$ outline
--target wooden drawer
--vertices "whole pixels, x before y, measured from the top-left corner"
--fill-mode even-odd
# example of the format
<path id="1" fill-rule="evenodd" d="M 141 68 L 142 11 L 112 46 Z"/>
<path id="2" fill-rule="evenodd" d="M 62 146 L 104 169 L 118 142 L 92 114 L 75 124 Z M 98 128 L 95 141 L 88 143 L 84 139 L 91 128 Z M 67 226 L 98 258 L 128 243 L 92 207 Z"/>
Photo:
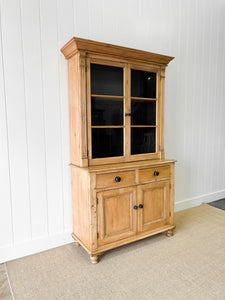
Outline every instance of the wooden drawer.
<path id="1" fill-rule="evenodd" d="M 163 179 L 170 178 L 170 166 L 165 166 L 161 167 L 156 167 L 152 168 L 144 169 L 139 170 L 139 181 L 142 182 L 146 182 L 150 181 Z"/>
<path id="2" fill-rule="evenodd" d="M 126 185 L 135 184 L 135 171 L 126 171 L 122 172 L 117 172 L 102 174 L 98 174 L 97 176 L 97 180 L 96 187 L 99 188 L 122 186 Z"/>

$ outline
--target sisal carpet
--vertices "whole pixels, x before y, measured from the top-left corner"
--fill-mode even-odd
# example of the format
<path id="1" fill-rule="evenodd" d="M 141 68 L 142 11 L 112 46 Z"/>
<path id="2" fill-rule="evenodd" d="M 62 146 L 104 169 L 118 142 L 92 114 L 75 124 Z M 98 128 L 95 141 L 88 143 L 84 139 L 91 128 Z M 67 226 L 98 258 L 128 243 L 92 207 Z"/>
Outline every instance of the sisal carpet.
<path id="1" fill-rule="evenodd" d="M 125 246 L 107 252 L 102 256 L 99 264 L 93 266 L 89 261 L 89 257 L 83 249 L 72 244 L 6 263 L 14 295 L 16 300 L 56 300 L 83 299 L 87 300 L 110 299 L 117 300 L 136 299 L 155 299 L 159 300 L 170 299 L 208 299 L 225 300 L 225 211 L 204 204 L 198 207 L 176 213 L 175 218 L 177 226 L 174 237 L 168 238 L 162 234 Z"/>
<path id="2" fill-rule="evenodd" d="M 11 300 L 13 299 L 11 293 L 7 275 L 5 264 L 0 264 L 0 299 L 3 300 Z"/>

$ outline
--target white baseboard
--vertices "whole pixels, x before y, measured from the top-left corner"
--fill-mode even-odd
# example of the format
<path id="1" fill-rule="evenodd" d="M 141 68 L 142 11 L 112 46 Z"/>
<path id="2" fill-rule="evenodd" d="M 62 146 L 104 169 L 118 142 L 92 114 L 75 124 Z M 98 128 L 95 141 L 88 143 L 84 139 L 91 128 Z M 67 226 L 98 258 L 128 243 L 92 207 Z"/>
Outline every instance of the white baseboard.
<path id="1" fill-rule="evenodd" d="M 220 190 L 222 191 L 213 192 L 215 193 L 206 194 L 196 197 L 183 200 L 175 203 L 175 212 L 183 210 L 197 206 L 201 205 L 203 203 L 207 203 L 221 199 L 225 198 L 225 190 Z"/>
<path id="2" fill-rule="evenodd" d="M 49 236 L 46 236 L 12 245 L 5 246 L 0 248 L 0 263 L 2 263 L 29 255 L 30 255 L 47 250 L 61 246 L 70 243 L 74 241 L 72 237 L 71 236 L 71 230 L 70 232 L 66 232 Z"/>

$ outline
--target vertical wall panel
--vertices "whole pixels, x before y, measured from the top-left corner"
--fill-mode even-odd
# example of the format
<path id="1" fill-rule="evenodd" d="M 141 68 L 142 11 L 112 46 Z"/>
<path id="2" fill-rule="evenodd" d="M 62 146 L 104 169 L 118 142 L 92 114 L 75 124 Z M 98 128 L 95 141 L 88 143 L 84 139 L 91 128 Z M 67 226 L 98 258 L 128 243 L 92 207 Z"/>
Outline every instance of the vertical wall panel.
<path id="1" fill-rule="evenodd" d="M 15 243 L 24 241 L 31 238 L 30 198 L 29 191 L 28 155 L 27 148 L 26 108 L 24 88 L 23 54 L 22 49 L 20 14 L 20 2 L 16 0 L 13 3 L 13 10 L 11 1 L 2 1 L 2 31 L 3 53 L 3 58 L 5 81 L 6 104 L 8 131 L 9 154 L 11 182 L 12 200 L 12 212 L 14 228 L 14 239 Z"/>
<path id="2" fill-rule="evenodd" d="M 58 46 L 57 19 L 57 2 L 53 0 L 43 1 L 45 0 L 40 0 L 40 19 L 42 56 L 43 74 L 43 90 L 44 112 L 46 143 L 46 163 L 47 189 L 48 211 L 49 233 L 53 234 L 63 231 L 64 221 L 63 189 L 62 186 L 62 160 L 61 137 L 61 114 L 60 107 L 59 84 L 59 63 L 58 58 L 60 54 Z"/>
<path id="3" fill-rule="evenodd" d="M 59 53 L 58 57 L 59 61 L 59 92 L 60 100 L 61 122 L 61 140 L 62 162 L 63 201 L 64 211 L 64 230 L 71 230 L 72 226 L 72 216 L 71 211 L 72 207 L 71 190 L 70 167 L 70 151 L 69 128 L 69 112 L 68 89 L 68 75 L 67 62 L 63 54 Z M 74 17 L 73 13 L 71 15 L 71 11 L 73 12 L 73 1 L 71 0 L 62 1 L 58 0 L 57 4 L 58 26 L 58 50 L 74 35 L 73 32 Z M 65 15 L 67 17 L 65 20 Z"/>
<path id="4" fill-rule="evenodd" d="M 12 207 L 11 206 L 11 198 L 10 175 L 9 165 L 8 142 L 8 132 L 6 114 L 6 108 L 5 87 L 4 76 L 3 59 L 2 44 L 1 21 L 1 10 L 0 12 L 0 213 L 1 211 L 0 224 L 1 231 L 0 238 L 0 247 L 12 244 L 13 240 L 13 221 L 11 211 Z"/>
<path id="5" fill-rule="evenodd" d="M 25 99 L 26 103 L 28 150 L 30 185 L 31 214 L 32 232 L 32 238 L 33 238 L 45 235 L 48 231 L 48 222 L 46 190 L 46 163 L 45 142 L 45 138 L 43 100 L 42 77 L 42 61 L 41 56 L 40 33 L 39 10 L 39 1 L 37 0 L 32 1 L 26 0 L 21 0 L 22 41 L 24 60 L 24 73 Z"/>
<path id="6" fill-rule="evenodd" d="M 88 5 L 89 1 L 88 0 L 76 1 L 73 0 L 73 4 L 74 12 L 73 10 L 74 20 L 74 35 L 80 37 L 85 38 L 89 38 L 89 26 L 88 9 Z"/>
<path id="7" fill-rule="evenodd" d="M 118 20 L 119 18 L 117 13 L 118 11 L 118 5 L 117 1 L 108 1 L 106 4 L 106 1 L 103 1 L 102 4 L 102 14 L 103 30 L 102 35 L 103 33 L 103 37 L 102 39 L 106 42 L 113 44 L 114 43 L 119 43 L 118 38 L 119 40 L 118 31 Z M 109 33 L 110 31 L 110 35 L 109 37 Z"/>
<path id="8" fill-rule="evenodd" d="M 88 9 L 87 14 L 88 12 L 88 17 L 89 23 L 88 21 L 89 27 L 89 31 L 88 29 L 89 34 L 93 40 L 96 40 L 97 37 L 100 40 L 102 40 L 103 36 L 103 10 L 102 6 L 103 0 L 96 0 L 94 1 L 89 1 L 88 4 Z"/>

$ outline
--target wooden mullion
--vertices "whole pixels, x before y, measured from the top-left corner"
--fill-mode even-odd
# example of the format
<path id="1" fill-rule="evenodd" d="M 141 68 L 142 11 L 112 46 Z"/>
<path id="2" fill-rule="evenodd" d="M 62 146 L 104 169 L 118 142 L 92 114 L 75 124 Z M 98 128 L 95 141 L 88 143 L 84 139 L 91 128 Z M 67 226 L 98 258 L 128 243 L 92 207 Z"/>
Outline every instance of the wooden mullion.
<path id="1" fill-rule="evenodd" d="M 126 100 L 126 109 L 125 114 L 130 114 L 131 112 L 131 76 L 130 67 L 131 66 L 127 65 L 126 70 L 127 77 L 126 78 Z M 125 118 L 126 130 L 126 160 L 129 161 L 131 154 L 131 118 L 130 116 L 126 116 Z"/>

